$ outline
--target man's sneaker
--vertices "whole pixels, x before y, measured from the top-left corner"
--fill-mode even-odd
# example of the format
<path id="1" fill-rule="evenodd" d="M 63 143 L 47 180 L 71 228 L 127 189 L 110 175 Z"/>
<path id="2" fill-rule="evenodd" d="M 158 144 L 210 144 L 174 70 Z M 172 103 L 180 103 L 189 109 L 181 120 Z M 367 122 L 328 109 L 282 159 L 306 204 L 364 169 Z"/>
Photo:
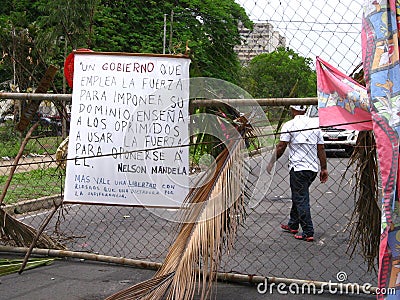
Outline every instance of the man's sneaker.
<path id="1" fill-rule="evenodd" d="M 289 232 L 293 234 L 299 233 L 297 232 L 299 231 L 295 229 L 291 229 L 288 225 L 281 224 L 281 229 L 282 229 L 287 232 Z"/>
<path id="2" fill-rule="evenodd" d="M 295 234 L 294 236 L 296 239 L 303 240 L 309 242 L 313 242 L 314 240 L 313 236 L 308 236 L 303 234 L 299 235 Z"/>

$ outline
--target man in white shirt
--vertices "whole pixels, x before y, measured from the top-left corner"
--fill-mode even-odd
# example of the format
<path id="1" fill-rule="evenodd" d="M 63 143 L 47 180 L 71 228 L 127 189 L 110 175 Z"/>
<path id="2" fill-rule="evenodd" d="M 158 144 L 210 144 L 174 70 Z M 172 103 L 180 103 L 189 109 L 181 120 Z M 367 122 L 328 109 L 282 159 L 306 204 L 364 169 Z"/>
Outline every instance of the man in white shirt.
<path id="1" fill-rule="evenodd" d="M 315 179 L 320 165 L 320 179 L 321 183 L 325 183 L 328 179 L 328 175 L 326 157 L 322 133 L 317 124 L 310 118 L 304 115 L 306 110 L 306 105 L 294 105 L 290 106 L 293 119 L 284 124 L 281 131 L 280 140 L 275 149 L 275 155 L 272 156 L 266 170 L 270 175 L 275 161 L 281 157 L 289 145 L 289 164 L 290 184 L 292 196 L 292 207 L 288 224 L 282 224 L 281 228 L 286 231 L 293 233 L 295 238 L 311 242 L 314 240 L 314 231 L 310 209 L 309 188 L 311 184 Z M 302 229 L 302 233 L 298 234 L 299 225 Z"/>

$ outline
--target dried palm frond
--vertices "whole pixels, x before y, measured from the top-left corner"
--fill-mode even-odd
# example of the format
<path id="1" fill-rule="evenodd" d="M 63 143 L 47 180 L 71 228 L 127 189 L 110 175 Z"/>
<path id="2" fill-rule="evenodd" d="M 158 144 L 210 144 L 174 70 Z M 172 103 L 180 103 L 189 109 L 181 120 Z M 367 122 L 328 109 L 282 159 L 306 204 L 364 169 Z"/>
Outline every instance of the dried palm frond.
<path id="1" fill-rule="evenodd" d="M 37 233 L 36 229 L 18 220 L 9 214 L 4 210 L 0 208 L 0 231 L 2 239 L 8 239 L 13 241 L 17 246 L 22 247 L 29 247 L 32 243 Z M 57 242 L 53 241 L 53 239 L 46 234 L 42 233 L 39 237 L 38 241 L 36 243 L 37 248 L 54 249 L 58 249 L 62 250 L 66 248 Z"/>
<path id="2" fill-rule="evenodd" d="M 346 172 L 352 166 L 354 166 L 353 177 L 355 184 L 353 188 L 355 202 L 355 206 L 348 226 L 351 227 L 349 243 L 347 251 L 350 251 L 351 258 L 356 251 L 359 245 L 362 249 L 359 251 L 367 263 L 368 271 L 372 270 L 376 270 L 376 263 L 378 262 L 379 252 L 381 221 L 381 211 L 379 205 L 379 193 L 378 186 L 379 180 L 378 165 L 376 147 L 373 131 L 360 131 L 358 137 L 355 148 L 350 158 Z M 349 76 L 362 85 L 365 86 L 363 63 L 359 63 Z"/>
<path id="3" fill-rule="evenodd" d="M 356 252 L 357 246 L 361 247 L 361 253 L 368 266 L 368 270 L 376 270 L 376 264 L 378 259 L 379 253 L 381 214 L 378 202 L 379 198 L 378 183 L 379 179 L 378 166 L 374 136 L 372 131 L 361 131 L 358 137 L 357 144 L 351 157 L 346 171 L 352 166 L 354 166 L 353 178 L 355 183 L 353 188 L 355 203 L 355 207 L 350 220 L 349 226 L 351 226 L 350 237 L 348 248 L 351 256 Z"/>
<path id="4" fill-rule="evenodd" d="M 242 150 L 245 149 L 245 143 L 243 139 L 231 139 L 224 150 L 217 156 L 215 172 L 209 176 L 206 184 L 192 188 L 189 192 L 184 203 L 186 209 L 177 238 L 170 248 L 165 260 L 153 278 L 130 287 L 107 298 L 107 300 L 138 299 L 175 299 L 193 299 L 197 285 L 203 299 L 209 295 L 222 254 L 224 245 L 229 252 L 233 244 L 238 226 L 243 220 L 245 214 L 244 203 L 245 196 L 243 186 L 244 186 L 242 173 L 244 162 Z M 248 132 L 245 125 L 237 131 L 243 133 Z M 241 117 L 240 123 L 244 124 L 244 117 Z"/>
<path id="5" fill-rule="evenodd" d="M 350 77 L 352 78 L 360 84 L 364 86 L 366 85 L 365 82 L 363 66 L 363 64 L 362 62 L 357 65 L 349 76 Z"/>

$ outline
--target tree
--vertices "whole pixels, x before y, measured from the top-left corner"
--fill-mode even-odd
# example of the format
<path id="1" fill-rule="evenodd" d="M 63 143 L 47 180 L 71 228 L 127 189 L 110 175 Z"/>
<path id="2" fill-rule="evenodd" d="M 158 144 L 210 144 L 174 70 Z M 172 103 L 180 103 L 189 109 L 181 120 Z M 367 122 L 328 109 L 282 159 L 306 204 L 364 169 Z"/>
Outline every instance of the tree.
<path id="1" fill-rule="evenodd" d="M 304 58 L 289 48 L 279 47 L 276 51 L 259 55 L 252 59 L 247 67 L 244 67 L 242 71 L 241 86 L 254 97 L 259 98 L 284 97 L 316 97 L 316 74 L 311 67 L 313 61 L 309 58 Z"/>
<path id="2" fill-rule="evenodd" d="M 109 51 L 120 51 L 144 53 L 163 53 L 163 45 L 164 14 L 168 14 L 167 53 L 185 53 L 187 42 L 192 60 L 191 71 L 191 76 L 198 76 L 213 77 L 233 82 L 237 80 L 240 68 L 238 58 L 232 47 L 240 43 L 240 36 L 238 30 L 239 21 L 249 28 L 252 24 L 243 8 L 232 0 L 224 0 L 218 1 L 208 0 L 204 1 L 196 0 L 166 1 L 123 0 L 119 1 L 103 1 L 95 17 L 94 38 L 94 50 Z"/>
<path id="3" fill-rule="evenodd" d="M 74 49 L 91 47 L 91 40 L 94 14 L 99 0 L 85 0 L 81 1 L 73 0 L 62 0 L 47 1 L 39 0 L 35 5 L 41 15 L 37 19 L 37 24 L 42 29 L 36 40 L 36 49 L 41 52 L 41 57 L 45 58 L 44 64 L 48 65 L 51 64 L 58 66 L 62 71 L 64 61 L 67 55 Z M 59 74 L 59 82 L 62 80 L 62 92 L 66 93 L 66 81 L 61 71 Z M 61 85 L 58 83 L 59 89 Z"/>
<path id="4" fill-rule="evenodd" d="M 35 86 L 35 79 L 40 79 L 49 64 L 57 65 L 61 71 L 67 54 L 78 48 L 90 48 L 96 51 L 151 53 L 163 53 L 164 15 L 167 15 L 167 46 L 166 53 L 177 54 L 186 52 L 187 46 L 191 49 L 189 53 L 192 60 L 191 76 L 202 76 L 222 79 L 235 83 L 239 77 L 240 65 L 233 47 L 241 42 L 238 27 L 239 22 L 250 28 L 252 24 L 242 7 L 233 0 L 212 1 L 186 0 L 147 1 L 141 0 L 75 0 L 55 1 L 4 0 L 0 9 L 0 50 L 7 56 L 0 65 L 0 83 L 12 78 L 14 73 L 18 78 L 17 83 L 22 91 Z M 62 72 L 58 72 L 53 91 L 62 92 Z M 16 48 L 12 45 L 19 45 L 21 54 L 19 60 L 12 59 Z M 17 66 L 21 69 L 13 71 L 13 66 Z M 21 40 L 15 41 L 17 37 Z"/>
<path id="5" fill-rule="evenodd" d="M 33 21 L 36 13 L 34 9 L 27 9 L 28 5 L 30 1 L 7 0 L 2 2 L 0 9 L 0 49 L 2 53 L 2 58 L 0 62 L 0 79 L 1 89 L 11 89 L 17 91 L 25 91 L 33 85 L 35 80 L 36 74 L 40 72 L 37 61 L 32 53 L 35 38 L 37 34 L 38 30 Z"/>

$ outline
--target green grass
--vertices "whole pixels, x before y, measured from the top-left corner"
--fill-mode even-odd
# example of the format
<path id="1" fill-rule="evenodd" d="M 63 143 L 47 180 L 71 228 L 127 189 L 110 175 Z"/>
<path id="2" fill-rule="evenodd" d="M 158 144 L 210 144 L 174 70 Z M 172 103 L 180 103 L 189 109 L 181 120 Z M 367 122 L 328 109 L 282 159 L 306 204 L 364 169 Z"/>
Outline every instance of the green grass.
<path id="1" fill-rule="evenodd" d="M 12 123 L 8 123 L 0 125 L 0 157 L 15 157 L 18 153 L 21 143 L 22 139 L 16 131 Z M 29 141 L 26 146 L 24 150 L 24 154 L 26 155 L 30 153 L 41 154 L 53 154 L 56 152 L 58 145 L 62 142 L 62 138 L 59 136 L 44 136 L 39 133 L 34 133 L 33 137 Z"/>
<path id="2" fill-rule="evenodd" d="M 4 200 L 4 204 L 11 204 L 26 200 L 34 199 L 42 197 L 60 194 L 64 187 L 64 183 L 60 176 L 61 174 L 58 168 L 49 168 L 47 169 L 38 169 L 27 172 L 15 173 L 13 177 Z M 0 176 L 0 186 L 4 186 L 8 176 Z"/>
<path id="3" fill-rule="evenodd" d="M 44 137 L 32 139 L 28 142 L 24 150 L 24 154 L 26 155 L 30 153 L 41 154 L 54 154 L 56 151 L 58 146 L 62 141 L 61 137 Z M 15 157 L 18 153 L 20 146 L 20 141 L 16 139 L 7 141 L 1 140 L 0 143 L 0 157 Z"/>
<path id="4" fill-rule="evenodd" d="M 34 199 L 61 193 L 61 182 L 59 170 L 55 168 L 49 168 L 47 169 L 38 169 L 27 172 L 15 173 L 9 187 L 5 198 L 3 202 L 6 204 L 10 204 L 26 200 Z M 7 122 L 0 125 L 0 157 L 8 157 L 12 159 L 18 154 L 22 139 L 16 131 L 13 122 Z M 62 140 L 60 136 L 44 136 L 39 132 L 35 132 L 32 137 L 28 142 L 24 150 L 24 155 L 28 155 L 31 153 L 42 155 L 47 154 L 54 154 Z M 9 175 L 0 176 L 0 187 L 3 187 Z"/>

